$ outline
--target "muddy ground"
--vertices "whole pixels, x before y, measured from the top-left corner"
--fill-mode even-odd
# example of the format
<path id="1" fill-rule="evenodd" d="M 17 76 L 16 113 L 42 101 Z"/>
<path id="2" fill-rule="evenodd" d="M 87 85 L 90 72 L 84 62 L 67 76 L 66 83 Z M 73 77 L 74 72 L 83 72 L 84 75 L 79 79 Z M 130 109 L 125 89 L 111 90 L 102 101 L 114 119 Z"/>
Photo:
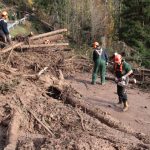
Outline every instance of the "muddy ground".
<path id="1" fill-rule="evenodd" d="M 36 49 L 28 51 L 20 52 L 15 52 L 11 55 L 7 64 L 5 64 L 8 57 L 7 53 L 1 61 L 0 74 L 1 83 L 0 86 L 0 149 L 11 150 L 15 149 L 20 150 L 146 150 L 150 150 L 150 130 L 149 126 L 150 118 L 150 94 L 139 90 L 136 86 L 129 88 L 128 91 L 130 106 L 129 111 L 123 113 L 120 108 L 113 105 L 117 102 L 116 85 L 109 80 L 105 86 L 101 86 L 100 84 L 92 85 L 90 84 L 91 78 L 91 72 L 83 72 L 78 68 L 82 68 L 82 63 L 77 65 L 72 52 L 55 51 L 51 51 L 48 49 Z M 47 65 L 49 69 L 37 79 L 36 74 Z M 80 102 L 74 105 L 67 100 L 68 96 L 70 100 L 75 99 Z M 60 69 L 65 79 L 60 78 L 59 73 Z M 82 106 L 88 106 L 87 103 L 91 106 L 87 108 Z M 125 129 L 120 127 L 125 126 Z M 56 80 L 61 82 L 55 82 Z M 115 122 L 118 125 L 114 125 Z"/>
<path id="2" fill-rule="evenodd" d="M 75 76 L 69 79 L 70 83 L 75 89 L 80 91 L 84 96 L 87 102 L 92 103 L 95 105 L 99 106 L 103 111 L 107 111 L 112 116 L 117 119 L 136 130 L 139 132 L 142 132 L 146 134 L 150 135 L 150 127 L 149 129 L 150 123 L 150 94 L 148 90 L 146 91 L 142 89 L 139 88 L 135 85 L 130 84 L 127 90 L 129 106 L 129 110 L 126 112 L 122 112 L 122 110 L 123 106 L 117 106 L 118 99 L 116 91 L 116 84 L 112 81 L 107 81 L 106 85 L 102 86 L 99 84 L 100 80 L 98 77 L 97 81 L 97 85 L 92 85 L 90 84 L 91 80 L 91 74 L 87 73 L 77 73 Z"/>

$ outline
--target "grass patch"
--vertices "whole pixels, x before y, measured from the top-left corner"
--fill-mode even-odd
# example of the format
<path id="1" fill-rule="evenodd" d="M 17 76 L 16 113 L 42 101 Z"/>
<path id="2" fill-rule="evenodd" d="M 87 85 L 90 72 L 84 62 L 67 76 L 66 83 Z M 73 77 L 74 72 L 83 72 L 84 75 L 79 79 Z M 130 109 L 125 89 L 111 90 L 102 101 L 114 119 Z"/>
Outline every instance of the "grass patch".
<path id="1" fill-rule="evenodd" d="M 13 29 L 11 29 L 10 33 L 12 37 L 14 37 L 18 35 L 26 35 L 30 32 L 23 26 L 18 26 Z"/>
<path id="2" fill-rule="evenodd" d="M 50 31 L 46 30 L 46 27 L 41 24 L 38 20 L 32 19 L 32 21 L 27 21 L 23 24 L 18 25 L 13 28 L 15 29 L 10 29 L 10 33 L 12 37 L 12 38 L 18 35 L 20 35 L 24 36 L 29 35 L 29 34 L 31 31 L 35 34 L 46 33 L 44 32 L 48 32 Z"/>
<path id="3" fill-rule="evenodd" d="M 24 36 L 28 35 L 31 31 L 35 33 L 37 33 L 37 31 L 32 27 L 32 23 L 28 21 L 27 20 L 25 24 L 23 24 L 17 25 L 15 28 L 10 30 L 10 33 L 12 37 L 14 37 L 18 35 L 23 35 Z"/>

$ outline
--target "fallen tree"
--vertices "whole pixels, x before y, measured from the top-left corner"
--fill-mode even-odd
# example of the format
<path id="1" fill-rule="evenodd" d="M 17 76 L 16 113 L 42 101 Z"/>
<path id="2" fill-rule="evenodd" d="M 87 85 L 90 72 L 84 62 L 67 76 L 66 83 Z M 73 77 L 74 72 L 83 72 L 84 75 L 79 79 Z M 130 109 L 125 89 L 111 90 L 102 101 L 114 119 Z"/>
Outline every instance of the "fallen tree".
<path id="1" fill-rule="evenodd" d="M 61 93 L 60 97 L 65 103 L 69 103 L 70 104 L 74 107 L 79 107 L 84 111 L 90 115 L 95 117 L 103 123 L 110 127 L 123 132 L 126 133 L 130 134 L 138 138 L 139 139 L 141 139 L 144 143 L 149 144 L 150 144 L 150 139 L 147 139 L 147 137 L 145 134 L 139 133 L 138 133 L 134 130 L 125 125 L 121 122 L 119 120 L 115 119 L 108 114 L 108 113 L 103 111 L 98 107 L 96 107 L 88 103 L 84 100 L 83 101 L 82 95 L 75 90 L 69 85 L 65 82 L 61 73 L 61 77 L 59 81 L 57 78 L 46 75 L 44 76 L 40 76 L 39 80 L 40 79 L 43 83 L 44 80 L 44 84 L 45 88 L 50 88 L 54 89 L 60 93 Z"/>
<path id="2" fill-rule="evenodd" d="M 55 35 L 60 33 L 65 32 L 68 30 L 66 29 L 61 29 L 54 31 L 50 32 L 37 35 L 31 37 L 27 37 L 28 40 L 28 43 L 31 43 L 31 41 L 37 39 L 49 36 Z M 16 42 L 8 47 L 3 49 L 0 53 L 1 54 L 3 54 L 10 51 L 11 50 L 21 46 L 22 45 L 26 42 L 27 42 L 26 40 L 23 42 L 18 42 L 20 43 L 17 42 L 16 44 Z M 31 47 L 30 44 L 29 45 L 25 45 L 24 47 L 21 48 L 27 48 Z M 48 45 L 43 46 L 45 45 L 40 46 L 43 47 L 48 47 Z M 40 45 L 37 46 L 33 45 L 35 46 L 32 45 L 32 47 L 37 47 Z M 52 46 L 51 43 L 50 46 Z"/>
<path id="3" fill-rule="evenodd" d="M 22 45 L 24 43 L 22 42 L 18 42 L 20 43 L 16 43 L 12 45 L 11 45 L 7 48 L 6 48 L 1 51 L 0 50 L 0 55 L 10 51 L 13 49 L 14 49 Z"/>
<path id="4" fill-rule="evenodd" d="M 29 38 L 29 40 L 33 40 L 41 38 L 48 36 L 50 36 L 64 32 L 67 32 L 67 29 L 58 29 L 60 30 L 53 31 L 46 33 L 33 36 Z"/>
<path id="5" fill-rule="evenodd" d="M 3 149 L 6 150 L 15 150 L 16 148 L 17 142 L 18 140 L 20 127 L 21 123 L 21 118 L 22 120 L 20 113 L 16 110 L 14 108 L 13 112 L 13 116 L 12 114 L 11 120 L 9 124 L 8 131 L 7 142 L 7 146 Z"/>
<path id="6" fill-rule="evenodd" d="M 56 42 L 60 40 L 63 40 L 64 38 L 62 34 L 55 34 L 57 35 L 53 35 L 48 37 L 44 37 L 41 39 L 39 39 L 35 40 L 37 39 L 31 41 L 33 42 L 30 43 L 34 44 L 38 44 L 36 43 L 40 44 L 44 44 L 49 43 L 49 44 L 53 42 Z"/>
<path id="7" fill-rule="evenodd" d="M 48 47 L 52 47 L 56 46 L 54 47 L 61 46 L 67 46 L 70 44 L 68 43 L 56 43 L 52 44 L 42 44 L 38 45 L 40 44 L 34 45 L 23 45 L 20 47 L 21 49 L 32 48 L 39 48 Z"/>

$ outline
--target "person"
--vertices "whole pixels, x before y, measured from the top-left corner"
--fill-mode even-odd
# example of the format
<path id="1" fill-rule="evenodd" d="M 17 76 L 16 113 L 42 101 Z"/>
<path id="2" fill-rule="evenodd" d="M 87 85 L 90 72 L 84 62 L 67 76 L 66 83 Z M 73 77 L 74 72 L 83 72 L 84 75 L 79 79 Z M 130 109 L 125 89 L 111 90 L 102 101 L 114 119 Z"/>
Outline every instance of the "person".
<path id="1" fill-rule="evenodd" d="M 0 25 L 0 36 L 2 39 L 4 43 L 11 43 L 11 38 L 8 28 L 7 21 L 6 21 L 8 18 L 8 13 L 5 11 L 4 10 L 1 14 Z"/>
<path id="2" fill-rule="evenodd" d="M 127 111 L 129 106 L 128 103 L 128 99 L 126 91 L 126 87 L 129 81 L 129 77 L 133 72 L 133 70 L 132 70 L 130 65 L 124 60 L 123 60 L 121 55 L 117 53 L 115 53 L 114 56 L 114 72 L 116 77 L 115 80 L 117 84 L 117 93 L 119 101 L 117 104 L 118 105 L 122 104 L 122 103 L 124 104 L 123 111 Z"/>
<path id="3" fill-rule="evenodd" d="M 94 42 L 93 45 L 94 48 L 93 53 L 93 57 L 94 67 L 92 77 L 92 82 L 90 83 L 95 84 L 96 82 L 96 80 L 98 71 L 100 71 L 101 85 L 104 85 L 105 83 L 106 67 L 107 64 L 108 66 L 108 56 L 106 52 L 102 47 L 102 43 Z"/>

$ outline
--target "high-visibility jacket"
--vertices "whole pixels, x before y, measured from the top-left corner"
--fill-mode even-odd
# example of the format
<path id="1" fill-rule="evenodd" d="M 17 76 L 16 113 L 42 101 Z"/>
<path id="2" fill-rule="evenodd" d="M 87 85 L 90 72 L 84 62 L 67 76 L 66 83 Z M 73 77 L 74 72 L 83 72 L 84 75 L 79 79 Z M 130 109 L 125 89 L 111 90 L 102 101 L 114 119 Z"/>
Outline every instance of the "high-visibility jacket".
<path id="1" fill-rule="evenodd" d="M 116 75 L 117 78 L 120 78 L 131 70 L 133 69 L 131 67 L 127 62 L 123 61 L 122 60 L 121 64 L 115 64 L 114 67 L 114 71 Z"/>

